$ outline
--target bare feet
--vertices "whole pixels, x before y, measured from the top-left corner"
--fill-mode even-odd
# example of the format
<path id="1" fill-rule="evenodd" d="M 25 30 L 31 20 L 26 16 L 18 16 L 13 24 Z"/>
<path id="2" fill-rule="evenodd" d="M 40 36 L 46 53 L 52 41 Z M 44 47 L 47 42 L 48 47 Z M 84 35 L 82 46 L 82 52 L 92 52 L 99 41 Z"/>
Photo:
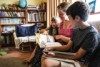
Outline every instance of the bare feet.
<path id="1" fill-rule="evenodd" d="M 28 64 L 32 63 L 29 61 L 32 60 L 28 58 L 24 60 L 23 63 Z"/>

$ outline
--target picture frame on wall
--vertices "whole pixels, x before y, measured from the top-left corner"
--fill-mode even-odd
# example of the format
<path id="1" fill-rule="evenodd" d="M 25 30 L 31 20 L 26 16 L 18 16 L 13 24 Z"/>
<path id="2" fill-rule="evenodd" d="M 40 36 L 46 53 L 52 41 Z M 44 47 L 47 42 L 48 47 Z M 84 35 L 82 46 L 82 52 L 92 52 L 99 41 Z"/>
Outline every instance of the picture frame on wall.
<path id="1" fill-rule="evenodd" d="M 95 8 L 96 0 L 86 0 L 86 2 L 89 6 L 91 14 L 92 13 L 96 12 L 95 11 Z"/>
<path id="2" fill-rule="evenodd" d="M 89 5 L 90 9 L 90 12 L 93 13 L 100 13 L 100 0 L 85 0 L 85 2 Z"/>

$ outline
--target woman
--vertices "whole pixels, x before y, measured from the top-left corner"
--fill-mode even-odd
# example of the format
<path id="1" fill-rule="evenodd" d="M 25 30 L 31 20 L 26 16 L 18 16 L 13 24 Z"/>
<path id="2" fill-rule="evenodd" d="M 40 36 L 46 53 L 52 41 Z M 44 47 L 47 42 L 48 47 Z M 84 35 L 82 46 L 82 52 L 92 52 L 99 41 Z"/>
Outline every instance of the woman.
<path id="1" fill-rule="evenodd" d="M 61 42 L 62 44 L 66 44 L 66 42 L 68 42 L 72 36 L 73 29 L 72 28 L 72 24 L 68 18 L 66 14 L 66 11 L 68 7 L 68 3 L 64 2 L 60 4 L 59 4 L 57 8 L 58 8 L 58 12 L 59 16 L 61 19 L 61 23 L 59 24 L 58 35 L 55 36 L 55 38 L 56 40 Z"/>

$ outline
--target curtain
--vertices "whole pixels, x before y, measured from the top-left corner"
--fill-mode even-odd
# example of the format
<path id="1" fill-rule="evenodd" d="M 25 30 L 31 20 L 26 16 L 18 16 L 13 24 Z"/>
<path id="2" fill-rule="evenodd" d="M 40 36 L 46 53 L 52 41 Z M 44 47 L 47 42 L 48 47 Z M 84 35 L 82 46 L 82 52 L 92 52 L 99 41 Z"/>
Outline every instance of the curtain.
<path id="1" fill-rule="evenodd" d="M 66 2 L 71 3 L 71 0 L 47 0 L 47 27 L 49 27 L 51 20 L 52 17 L 54 16 L 58 16 L 57 9 L 58 4 L 63 3 L 61 2 Z"/>

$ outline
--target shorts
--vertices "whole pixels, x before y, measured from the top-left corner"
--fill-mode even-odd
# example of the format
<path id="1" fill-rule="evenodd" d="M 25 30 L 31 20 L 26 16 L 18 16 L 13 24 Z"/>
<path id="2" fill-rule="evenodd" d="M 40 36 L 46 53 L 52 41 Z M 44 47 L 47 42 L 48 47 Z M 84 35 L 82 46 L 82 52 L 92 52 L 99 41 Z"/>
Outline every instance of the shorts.
<path id="1" fill-rule="evenodd" d="M 86 67 L 88 66 L 78 61 L 73 62 L 75 63 L 71 62 L 73 63 L 69 62 L 61 62 L 61 67 Z"/>

